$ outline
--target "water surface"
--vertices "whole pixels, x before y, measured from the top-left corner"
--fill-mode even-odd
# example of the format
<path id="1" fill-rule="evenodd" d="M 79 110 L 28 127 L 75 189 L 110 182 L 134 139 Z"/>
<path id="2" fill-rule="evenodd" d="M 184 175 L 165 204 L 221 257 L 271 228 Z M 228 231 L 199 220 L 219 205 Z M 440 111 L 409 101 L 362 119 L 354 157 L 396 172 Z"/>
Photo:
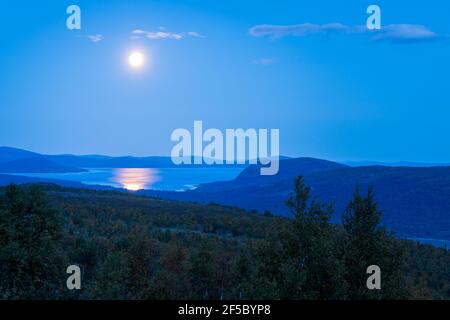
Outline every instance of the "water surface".
<path id="1" fill-rule="evenodd" d="M 132 190 L 150 189 L 159 190 L 182 191 L 192 189 L 203 183 L 231 180 L 235 178 L 244 169 L 240 168 L 220 167 L 209 168 L 204 168 L 89 168 L 87 172 L 67 173 L 24 173 L 18 174 L 23 176 L 74 181 L 92 185 L 103 185 Z"/>

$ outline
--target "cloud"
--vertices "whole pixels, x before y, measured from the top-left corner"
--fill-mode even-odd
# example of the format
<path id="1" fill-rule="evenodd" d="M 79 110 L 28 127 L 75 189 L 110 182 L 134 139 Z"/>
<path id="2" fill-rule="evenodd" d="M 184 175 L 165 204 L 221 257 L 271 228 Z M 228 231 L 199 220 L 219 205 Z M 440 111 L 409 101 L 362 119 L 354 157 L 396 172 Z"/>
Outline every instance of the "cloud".
<path id="1" fill-rule="evenodd" d="M 272 65 L 277 63 L 277 60 L 272 58 L 259 58 L 261 59 L 254 60 L 253 63 L 254 64 L 267 66 L 268 65 Z"/>
<path id="2" fill-rule="evenodd" d="M 410 42 L 435 40 L 441 37 L 438 34 L 430 30 L 426 27 L 421 25 L 397 24 L 395 25 L 389 25 L 384 27 L 375 34 L 372 38 L 374 40 L 388 40 L 396 42 Z"/>
<path id="3" fill-rule="evenodd" d="M 204 38 L 204 36 L 197 32 L 191 31 L 186 33 L 188 34 L 186 35 L 193 37 L 200 38 Z"/>
<path id="4" fill-rule="evenodd" d="M 144 38 L 153 40 L 168 39 L 177 40 L 181 40 L 189 37 L 198 38 L 204 38 L 204 36 L 197 32 L 192 31 L 188 32 L 183 32 L 179 33 L 166 31 L 164 27 L 159 27 L 157 31 L 148 31 L 141 29 L 137 29 L 133 30 L 131 34 L 133 39 L 140 39 Z"/>
<path id="5" fill-rule="evenodd" d="M 303 24 L 291 25 L 269 25 L 265 24 L 252 27 L 249 31 L 250 35 L 256 37 L 267 36 L 277 38 L 288 36 L 294 36 L 301 37 L 319 33 L 336 32 L 348 31 L 348 27 L 342 24 L 338 23 L 333 23 L 320 25 L 308 23 Z"/>
<path id="6" fill-rule="evenodd" d="M 104 38 L 104 36 L 100 34 L 96 34 L 92 35 L 78 35 L 78 37 L 83 38 L 85 38 L 94 43 L 102 41 Z"/>
<path id="7" fill-rule="evenodd" d="M 103 40 L 104 39 L 103 35 L 99 34 L 94 34 L 96 35 L 89 35 L 87 36 L 91 42 L 98 42 Z"/>
<path id="8" fill-rule="evenodd" d="M 441 36 L 422 25 L 402 24 L 393 24 L 384 26 L 379 30 L 370 30 L 361 25 L 357 26 L 348 26 L 341 23 L 318 24 L 304 23 L 305 24 L 287 25 L 269 25 L 265 24 L 253 26 L 249 31 L 249 34 L 254 37 L 265 37 L 278 38 L 290 36 L 299 37 L 304 37 L 316 34 L 344 34 L 348 35 L 355 34 L 366 34 L 370 35 L 372 40 L 379 41 L 406 42 L 414 42 L 435 40 L 441 38 Z"/>

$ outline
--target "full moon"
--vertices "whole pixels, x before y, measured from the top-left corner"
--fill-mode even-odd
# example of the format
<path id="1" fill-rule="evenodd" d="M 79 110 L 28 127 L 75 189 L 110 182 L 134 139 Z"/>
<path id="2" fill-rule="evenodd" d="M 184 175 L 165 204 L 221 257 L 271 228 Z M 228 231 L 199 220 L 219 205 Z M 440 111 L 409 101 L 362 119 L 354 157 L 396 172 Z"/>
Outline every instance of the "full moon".
<path id="1" fill-rule="evenodd" d="M 136 52 L 132 52 L 129 56 L 128 61 L 131 67 L 136 68 L 136 69 L 142 67 L 144 63 L 144 56 L 141 52 L 135 51 Z"/>

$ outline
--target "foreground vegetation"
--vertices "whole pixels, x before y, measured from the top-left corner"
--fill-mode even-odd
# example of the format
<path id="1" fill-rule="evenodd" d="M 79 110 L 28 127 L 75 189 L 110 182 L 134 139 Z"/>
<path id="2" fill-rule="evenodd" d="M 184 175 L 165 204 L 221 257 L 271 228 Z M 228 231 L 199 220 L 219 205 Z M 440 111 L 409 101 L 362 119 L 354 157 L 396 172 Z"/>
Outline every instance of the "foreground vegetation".
<path id="1" fill-rule="evenodd" d="M 450 253 L 446 250 L 395 238 L 379 226 L 381 215 L 370 191 L 363 195 L 356 191 L 343 216 L 342 226 L 332 225 L 329 221 L 333 208 L 311 198 L 302 178 L 296 178 L 294 191 L 286 203 L 294 219 L 274 217 L 267 211 L 263 216 L 235 208 L 212 204 L 206 205 L 169 201 L 108 191 L 94 191 L 67 189 L 51 185 L 9 186 L 0 190 L 0 298 L 7 299 L 450 299 Z M 70 291 L 66 288 L 66 267 L 72 264 L 80 265 L 82 272 L 82 289 Z M 382 290 L 368 290 L 366 286 L 366 267 L 374 264 L 381 267 Z"/>

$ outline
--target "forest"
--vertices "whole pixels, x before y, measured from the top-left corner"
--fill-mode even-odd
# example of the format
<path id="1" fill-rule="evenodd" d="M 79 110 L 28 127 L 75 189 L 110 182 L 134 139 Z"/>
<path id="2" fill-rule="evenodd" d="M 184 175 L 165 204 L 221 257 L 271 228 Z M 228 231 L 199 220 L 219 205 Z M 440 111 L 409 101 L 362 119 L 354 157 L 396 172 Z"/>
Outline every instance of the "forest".
<path id="1" fill-rule="evenodd" d="M 0 299 L 217 299 L 311 299 L 316 300 L 389 299 L 450 299 L 450 254 L 448 250 L 397 238 L 388 230 L 381 226 L 382 213 L 374 199 L 376 190 L 360 191 L 356 185 L 352 200 L 347 205 L 340 224 L 331 224 L 330 218 L 334 210 L 333 206 L 311 196 L 311 191 L 302 177 L 296 177 L 292 193 L 285 201 L 291 217 L 277 217 L 267 210 L 263 214 L 233 207 L 165 200 L 123 192 L 74 189 L 49 184 L 17 186 L 13 184 L 0 189 Z M 66 268 L 70 265 L 78 265 L 82 271 L 81 290 L 68 290 Z M 371 264 L 381 268 L 381 290 L 369 290 L 366 286 L 367 275 L 366 269 Z"/>

